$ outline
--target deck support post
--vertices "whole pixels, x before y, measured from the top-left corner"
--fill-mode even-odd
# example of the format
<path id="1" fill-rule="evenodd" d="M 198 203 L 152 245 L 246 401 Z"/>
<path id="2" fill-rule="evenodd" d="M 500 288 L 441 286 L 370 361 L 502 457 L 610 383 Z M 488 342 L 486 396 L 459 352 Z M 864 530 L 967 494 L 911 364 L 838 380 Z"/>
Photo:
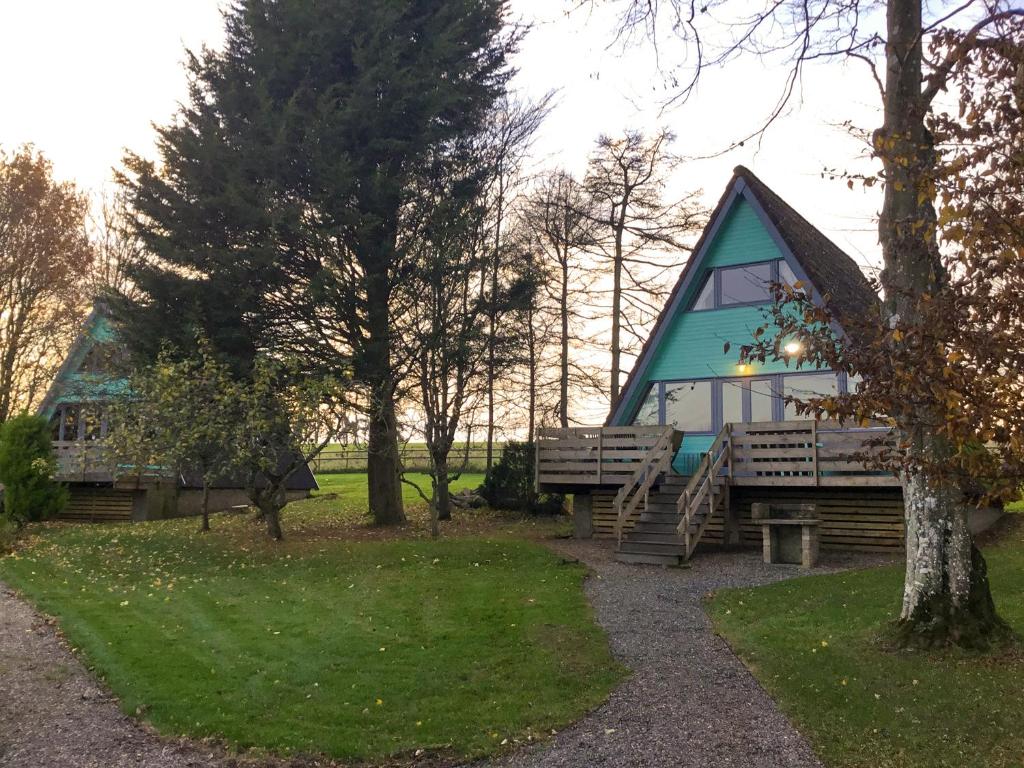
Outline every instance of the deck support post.
<path id="1" fill-rule="evenodd" d="M 732 503 L 730 486 L 727 484 L 722 489 L 723 497 L 723 518 L 724 522 L 723 539 L 723 545 L 726 547 L 740 547 L 742 544 L 742 535 L 740 523 L 740 514 L 738 509 Z"/>
<path id="2" fill-rule="evenodd" d="M 593 537 L 593 522 L 592 497 L 590 493 L 578 493 L 573 495 L 572 506 L 574 529 L 574 537 L 580 539 L 588 539 Z"/>

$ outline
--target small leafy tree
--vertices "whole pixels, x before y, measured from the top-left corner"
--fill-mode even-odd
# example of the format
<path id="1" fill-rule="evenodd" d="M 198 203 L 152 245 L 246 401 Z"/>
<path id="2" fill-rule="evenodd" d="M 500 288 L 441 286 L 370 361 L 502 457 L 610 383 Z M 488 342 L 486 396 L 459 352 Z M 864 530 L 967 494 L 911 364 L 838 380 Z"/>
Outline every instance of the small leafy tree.
<path id="1" fill-rule="evenodd" d="M 217 359 L 207 341 L 200 338 L 195 355 L 183 357 L 167 344 L 162 348 L 154 364 L 130 377 L 129 393 L 110 409 L 110 427 L 107 447 L 115 476 L 127 474 L 144 474 L 154 471 L 174 474 L 185 473 L 199 476 L 202 486 L 202 531 L 209 531 L 209 497 L 212 484 L 232 472 L 236 464 L 236 448 L 231 437 L 240 419 L 239 390 L 225 365 Z"/>
<path id="2" fill-rule="evenodd" d="M 41 520 L 57 514 L 67 502 L 67 489 L 51 480 L 56 468 L 48 423 L 43 417 L 23 413 L 0 425 L 0 482 L 4 487 L 3 513 L 19 526 L 27 522 Z"/>
<path id="3" fill-rule="evenodd" d="M 349 421 L 350 408 L 344 399 L 345 389 L 337 380 L 303 376 L 297 363 L 258 357 L 250 381 L 238 390 L 239 419 L 234 434 L 234 462 L 247 477 L 247 489 L 251 502 L 266 525 L 269 536 L 275 540 L 284 538 L 279 515 L 287 502 L 286 493 L 289 479 L 342 433 L 353 431 L 354 427 Z"/>

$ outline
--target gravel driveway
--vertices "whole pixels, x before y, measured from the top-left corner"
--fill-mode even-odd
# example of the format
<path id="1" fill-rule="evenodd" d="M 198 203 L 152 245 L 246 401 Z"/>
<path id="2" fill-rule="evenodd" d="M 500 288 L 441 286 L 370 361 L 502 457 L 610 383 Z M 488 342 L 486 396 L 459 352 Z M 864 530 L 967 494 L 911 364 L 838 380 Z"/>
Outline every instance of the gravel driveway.
<path id="1" fill-rule="evenodd" d="M 585 561 L 595 572 L 585 588 L 617 656 L 633 673 L 605 705 L 543 744 L 489 763 L 494 768 L 574 766 L 700 766 L 706 768 L 721 766 L 819 766 L 809 747 L 720 638 L 714 635 L 701 606 L 701 596 L 716 588 L 760 584 L 798 575 L 797 568 L 763 566 L 757 553 L 699 555 L 690 570 L 616 564 L 608 543 L 565 541 L 551 545 L 563 555 Z M 0 766 L 6 768 L 221 768 L 248 765 L 322 766 L 318 761 L 240 760 L 193 742 L 164 740 L 125 715 L 61 642 L 52 628 L 0 583 Z M 818 572 L 876 563 L 877 558 L 832 556 Z"/>

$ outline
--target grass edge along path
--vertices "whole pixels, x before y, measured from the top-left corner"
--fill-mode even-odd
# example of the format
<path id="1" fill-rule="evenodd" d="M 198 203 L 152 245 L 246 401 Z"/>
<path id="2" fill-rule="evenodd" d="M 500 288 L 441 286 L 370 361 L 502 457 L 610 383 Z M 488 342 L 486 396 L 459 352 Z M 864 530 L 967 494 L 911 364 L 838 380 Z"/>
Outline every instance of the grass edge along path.
<path id="1" fill-rule="evenodd" d="M 717 630 L 807 738 L 828 768 L 1020 768 L 1024 763 L 1024 730 L 1021 726 L 1021 692 L 1024 688 L 1024 654 L 1018 646 L 982 656 L 953 650 L 927 654 L 889 651 L 877 639 L 883 625 L 897 614 L 903 574 L 902 565 L 840 574 L 804 577 L 754 589 L 723 590 L 710 598 L 707 608 Z M 1024 521 L 1017 514 L 1004 541 L 985 550 L 997 609 L 1019 635 L 1024 632 Z"/>
<path id="2" fill-rule="evenodd" d="M 0 562 L 0 577 L 46 614 L 57 618 L 67 640 L 112 690 L 126 713 L 139 714 L 165 735 L 217 739 L 232 748 L 253 748 L 280 754 L 311 753 L 349 761 L 376 761 L 423 750 L 461 759 L 480 757 L 543 736 L 597 707 L 624 677 L 583 593 L 584 567 L 565 563 L 541 545 L 512 538 L 350 542 L 307 539 L 278 546 L 238 547 L 234 526 L 250 524 L 240 517 L 217 519 L 213 535 L 201 536 L 190 519 L 118 526 L 48 526 Z"/>

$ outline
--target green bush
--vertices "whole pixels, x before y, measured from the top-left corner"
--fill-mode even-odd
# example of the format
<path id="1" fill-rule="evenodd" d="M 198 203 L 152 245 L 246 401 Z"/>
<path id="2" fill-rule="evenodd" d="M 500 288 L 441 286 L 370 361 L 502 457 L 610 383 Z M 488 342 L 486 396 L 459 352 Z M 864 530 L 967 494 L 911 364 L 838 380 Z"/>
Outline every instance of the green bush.
<path id="1" fill-rule="evenodd" d="M 12 419 L 0 426 L 0 484 L 4 485 L 3 504 L 3 515 L 19 525 L 53 516 L 63 508 L 67 501 L 67 490 L 51 479 L 56 467 L 48 423 L 43 417 L 24 414 Z"/>
<path id="2" fill-rule="evenodd" d="M 564 506 L 564 496 L 551 494 L 537 494 L 534 488 L 534 442 L 508 442 L 499 461 L 487 471 L 483 484 L 479 487 L 478 492 L 492 509 L 506 509 L 523 511 L 535 514 L 559 514 Z"/>

